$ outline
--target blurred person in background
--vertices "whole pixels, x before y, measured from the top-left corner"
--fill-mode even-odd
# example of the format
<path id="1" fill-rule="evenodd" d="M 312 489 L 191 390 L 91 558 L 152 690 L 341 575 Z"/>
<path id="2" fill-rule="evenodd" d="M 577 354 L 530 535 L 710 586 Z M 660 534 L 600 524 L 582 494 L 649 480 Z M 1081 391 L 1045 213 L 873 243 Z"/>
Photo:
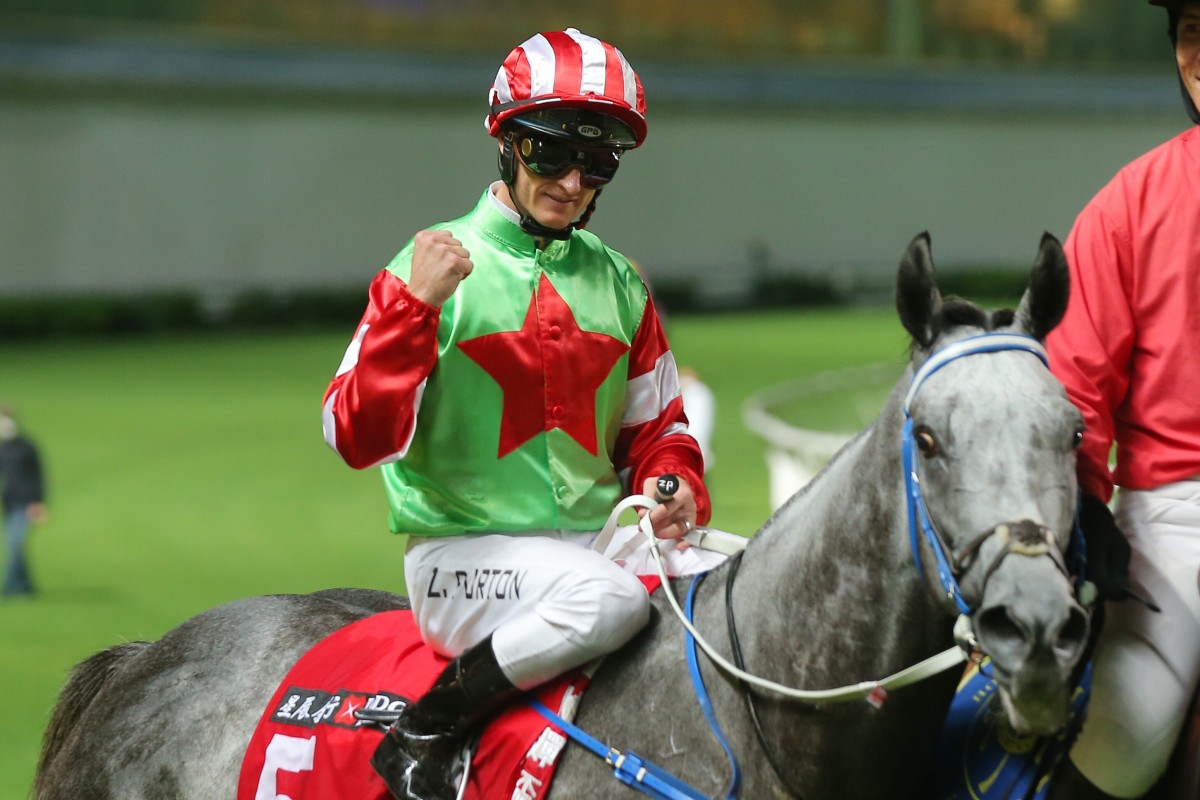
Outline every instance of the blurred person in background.
<path id="1" fill-rule="evenodd" d="M 45 482 L 39 450 L 32 440 L 21 433 L 14 412 L 0 407 L 0 507 L 3 511 L 6 554 L 3 593 L 5 597 L 32 596 L 35 591 L 27 560 L 27 537 L 31 525 L 43 522 L 48 516 L 45 501 Z"/>
<path id="2" fill-rule="evenodd" d="M 1092 696 L 1080 736 L 1050 789 L 1049 798 L 1142 798 L 1165 770 L 1200 677 L 1200 336 L 1200 128 L 1192 127 L 1125 166 L 1082 210 L 1066 243 L 1072 296 L 1065 318 L 1047 339 L 1052 368 L 1084 415 L 1087 428 L 1079 455 L 1081 523 L 1088 540 L 1088 568 L 1106 600 L 1104 625 L 1095 651 Z M 1165 9 L 1185 105 L 1192 122 L 1200 125 L 1200 0 L 1149 0 Z M 1109 453 L 1116 442 L 1115 471 L 1109 472 Z M 1116 485 L 1115 516 L 1108 506 Z"/>
<path id="3" fill-rule="evenodd" d="M 667 472 L 680 477 L 679 491 L 648 513 L 675 574 L 707 569 L 723 557 L 674 542 L 711 517 L 700 446 L 688 431 L 676 365 L 648 290 L 629 261 L 584 229 L 626 152 L 643 144 L 647 132 L 642 84 L 623 54 L 605 42 L 570 29 L 534 35 L 507 55 L 490 90 L 486 129 L 497 140 L 500 180 L 493 182 L 467 216 L 419 232 L 371 283 L 368 307 L 324 399 L 323 426 L 327 442 L 355 469 L 382 465 L 392 531 L 409 535 L 404 567 L 414 616 L 424 640 L 451 661 L 428 694 L 404 710 L 377 750 L 372 762 L 398 798 L 453 798 L 452 763 L 466 737 L 513 696 L 621 646 L 649 619 L 649 596 L 636 576 L 591 547 L 617 501 L 633 493 L 655 496 L 656 479 Z M 519 574 L 520 592 L 462 592 L 454 574 L 473 574 Z"/>

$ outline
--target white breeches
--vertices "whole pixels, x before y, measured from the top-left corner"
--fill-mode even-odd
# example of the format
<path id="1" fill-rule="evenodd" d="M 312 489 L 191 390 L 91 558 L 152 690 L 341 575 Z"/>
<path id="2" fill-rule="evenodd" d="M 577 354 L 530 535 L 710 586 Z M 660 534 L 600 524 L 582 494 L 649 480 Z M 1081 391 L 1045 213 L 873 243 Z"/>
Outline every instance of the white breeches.
<path id="1" fill-rule="evenodd" d="M 1200 478 L 1194 478 L 1148 491 L 1121 490 L 1116 505 L 1116 519 L 1132 545 L 1131 584 L 1163 610 L 1158 615 L 1132 599 L 1106 605 L 1107 620 L 1096 651 L 1092 695 L 1082 733 L 1070 754 L 1078 769 L 1102 791 L 1122 799 L 1142 796 L 1163 773 L 1196 689 L 1200 662 Z"/>
<path id="2" fill-rule="evenodd" d="M 620 564 L 589 548 L 599 533 L 547 531 L 517 534 L 487 534 L 434 538 L 411 537 L 405 557 L 405 576 L 415 619 L 424 640 L 440 653 L 453 658 L 491 635 L 493 650 L 505 675 L 520 689 L 530 689 L 570 669 L 621 647 L 649 621 L 649 594 L 635 575 L 655 572 L 647 541 Z M 724 560 L 725 555 L 697 548 L 677 550 L 672 540 L 658 542 L 671 577 L 709 570 Z M 605 552 L 616 553 L 637 533 L 635 525 L 619 528 Z"/>

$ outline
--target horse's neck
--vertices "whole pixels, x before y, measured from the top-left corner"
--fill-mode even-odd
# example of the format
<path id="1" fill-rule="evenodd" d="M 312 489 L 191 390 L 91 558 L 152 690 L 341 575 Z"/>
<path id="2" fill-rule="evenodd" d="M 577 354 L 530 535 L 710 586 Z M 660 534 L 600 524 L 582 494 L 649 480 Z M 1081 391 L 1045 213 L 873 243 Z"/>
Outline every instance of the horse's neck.
<path id="1" fill-rule="evenodd" d="M 864 433 L 851 442 L 803 493 L 792 499 L 750 542 L 733 583 L 733 614 L 747 672 L 799 689 L 829 689 L 887 677 L 952 645 L 951 622 L 912 564 L 899 454 L 898 429 L 894 423 Z M 835 777 L 819 764 L 848 752 L 872 752 L 884 780 L 900 779 L 909 768 L 926 769 L 925 759 L 953 686 L 937 677 L 888 700 L 889 713 L 875 718 L 864 701 L 840 703 L 819 712 L 806 702 L 773 702 L 766 694 L 758 707 L 766 735 L 777 753 L 805 754 L 781 764 L 790 785 L 804 788 L 808 797 L 881 797 L 878 781 L 862 775 Z M 735 684 L 713 680 L 713 702 L 741 742 L 740 753 L 758 797 L 781 791 L 750 726 Z M 696 622 L 728 656 L 730 639 L 719 634 L 726 628 L 725 585 L 728 567 L 709 578 L 696 602 Z"/>
<path id="2" fill-rule="evenodd" d="M 846 682 L 883 676 L 879 674 L 845 674 L 835 661 L 845 648 L 826 648 L 826 652 L 782 655 L 790 650 L 804 650 L 804 641 L 845 641 L 863 654 L 864 663 L 843 666 L 869 670 L 901 668 L 949 643 L 948 625 L 918 574 L 911 557 L 896 424 L 888 424 L 886 411 L 881 423 L 854 439 L 804 491 L 787 504 L 751 541 L 734 585 L 734 610 L 748 658 L 778 662 L 784 670 L 813 673 L 799 676 L 822 680 L 820 673 L 840 672 Z M 726 613 L 710 599 L 714 616 Z"/>

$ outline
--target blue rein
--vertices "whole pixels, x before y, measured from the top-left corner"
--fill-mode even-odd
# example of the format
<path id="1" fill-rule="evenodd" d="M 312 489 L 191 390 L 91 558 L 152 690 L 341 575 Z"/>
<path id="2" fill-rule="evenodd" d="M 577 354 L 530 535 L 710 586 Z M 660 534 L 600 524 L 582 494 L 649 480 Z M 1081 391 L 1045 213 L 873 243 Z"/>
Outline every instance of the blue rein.
<path id="1" fill-rule="evenodd" d="M 726 795 L 726 800 L 737 798 L 741 782 L 741 776 L 739 764 L 719 724 L 699 667 L 696 641 L 691 632 L 687 630 L 686 645 L 689 670 L 698 701 L 703 710 L 713 734 L 724 751 L 731 768 L 731 777 Z M 707 573 L 700 573 L 694 577 L 687 594 L 685 611 L 689 622 L 693 622 L 693 611 L 696 589 Z M 669 591 L 671 587 L 663 587 Z"/>

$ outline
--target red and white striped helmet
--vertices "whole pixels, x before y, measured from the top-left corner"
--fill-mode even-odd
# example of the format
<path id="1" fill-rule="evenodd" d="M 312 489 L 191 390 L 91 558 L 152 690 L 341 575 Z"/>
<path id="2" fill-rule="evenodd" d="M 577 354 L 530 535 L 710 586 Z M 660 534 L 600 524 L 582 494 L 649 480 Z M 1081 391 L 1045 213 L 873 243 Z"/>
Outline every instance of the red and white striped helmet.
<path id="1" fill-rule="evenodd" d="M 500 68 L 489 93 L 489 113 L 484 122 L 490 135 L 498 137 L 502 125 L 511 118 L 535 111 L 562 109 L 589 110 L 614 117 L 624 123 L 634 133 L 632 147 L 640 146 L 646 137 L 645 100 L 640 80 L 622 53 L 612 45 L 568 27 L 565 31 L 543 32 L 533 36 L 511 51 Z"/>

